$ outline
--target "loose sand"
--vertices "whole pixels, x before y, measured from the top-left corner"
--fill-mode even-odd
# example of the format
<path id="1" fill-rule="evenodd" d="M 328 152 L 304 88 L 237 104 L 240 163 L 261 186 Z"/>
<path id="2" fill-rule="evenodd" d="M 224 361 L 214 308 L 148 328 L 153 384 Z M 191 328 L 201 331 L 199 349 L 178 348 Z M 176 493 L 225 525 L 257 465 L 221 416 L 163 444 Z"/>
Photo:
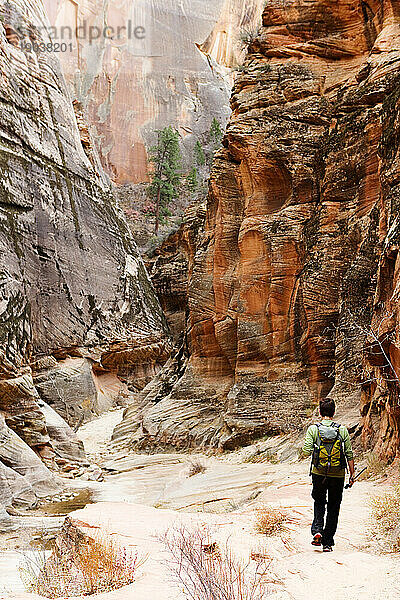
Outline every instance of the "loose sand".
<path id="1" fill-rule="evenodd" d="M 108 533 L 126 547 L 149 557 L 138 573 L 138 580 L 131 585 L 110 593 L 92 596 L 93 600 L 180 600 L 184 598 L 181 588 L 173 582 L 165 563 L 167 555 L 157 536 L 168 528 L 176 527 L 183 523 L 190 527 L 203 523 L 211 526 L 216 541 L 222 546 L 228 542 L 237 556 L 247 562 L 254 551 L 268 556 L 270 579 L 267 598 L 275 600 L 329 600 L 333 598 L 349 600 L 394 600 L 400 597 L 400 558 L 394 555 L 382 555 L 372 550 L 367 533 L 370 498 L 386 489 L 381 483 L 368 481 L 357 482 L 351 490 L 345 491 L 334 553 L 328 554 L 311 546 L 310 526 L 312 517 L 311 487 L 307 461 L 284 462 L 276 464 L 243 462 L 244 452 L 219 457 L 191 456 L 181 454 L 133 455 L 112 460 L 112 464 L 120 468 L 122 473 L 107 476 L 104 482 L 88 483 L 98 501 L 70 515 L 89 536 Z M 121 418 L 121 411 L 114 411 L 78 430 L 88 452 L 106 466 L 107 460 L 104 443 L 110 436 L 115 423 Z M 296 520 L 284 534 L 268 538 L 254 531 L 255 510 L 262 505 L 284 507 Z M 188 478 L 189 461 L 201 460 L 206 467 L 205 472 Z M 0 580 L 0 598 L 33 599 L 32 595 L 10 589 L 2 596 Z M 277 448 L 283 448 L 285 439 L 274 442 Z M 10 564 L 16 557 L 9 557 Z"/>

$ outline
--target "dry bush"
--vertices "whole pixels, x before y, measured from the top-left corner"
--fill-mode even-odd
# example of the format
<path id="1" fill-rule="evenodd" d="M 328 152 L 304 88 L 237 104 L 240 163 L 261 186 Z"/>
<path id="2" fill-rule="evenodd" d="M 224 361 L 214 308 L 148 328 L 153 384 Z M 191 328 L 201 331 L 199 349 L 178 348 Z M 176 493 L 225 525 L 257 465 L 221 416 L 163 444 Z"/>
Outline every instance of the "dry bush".
<path id="1" fill-rule="evenodd" d="M 197 474 L 203 473 L 206 471 L 206 467 L 200 460 L 196 459 L 197 460 L 192 460 L 189 464 L 188 472 L 187 474 L 188 478 L 189 478 Z"/>
<path id="2" fill-rule="evenodd" d="M 370 535 L 383 551 L 394 552 L 400 552 L 400 485 L 393 490 L 383 495 L 377 496 L 371 500 L 371 518 Z"/>
<path id="3" fill-rule="evenodd" d="M 25 555 L 24 560 L 20 567 L 20 575 L 27 591 L 38 594 L 47 598 L 55 598 L 67 596 L 86 595 L 111 591 L 130 584 L 134 581 L 137 569 L 144 561 L 138 559 L 137 555 L 132 555 L 124 548 L 119 546 L 111 538 L 105 538 L 99 541 L 76 545 L 73 553 L 64 554 L 56 546 L 50 557 L 46 551 L 35 552 L 33 556 Z"/>
<path id="4" fill-rule="evenodd" d="M 266 589 L 266 584 L 264 580 L 268 567 L 263 563 L 253 563 L 249 560 L 247 564 L 235 558 L 227 544 L 223 550 L 213 539 L 210 530 L 205 527 L 190 530 L 182 527 L 167 531 L 161 539 L 168 551 L 171 557 L 167 564 L 178 583 L 183 586 L 186 597 L 192 600 L 261 600 L 265 597 Z M 255 566 L 251 575 L 251 563 Z"/>
<path id="5" fill-rule="evenodd" d="M 247 48 L 249 46 L 255 41 L 260 34 L 261 28 L 259 27 L 254 27 L 250 29 L 245 28 L 241 30 L 239 35 L 239 39 L 243 47 Z"/>
<path id="6" fill-rule="evenodd" d="M 267 541 L 262 540 L 262 542 L 258 541 L 258 543 L 252 547 L 250 554 L 251 560 L 258 562 L 262 562 L 271 564 L 274 558 L 270 554 L 270 549 Z"/>
<path id="7" fill-rule="evenodd" d="M 291 520 L 286 511 L 268 506 L 264 506 L 257 509 L 255 527 L 257 533 L 263 534 L 269 536 L 274 535 L 286 530 L 286 526 Z"/>
<path id="8" fill-rule="evenodd" d="M 367 456 L 367 466 L 366 477 L 374 479 L 374 478 L 378 478 L 386 476 L 387 462 L 374 452 L 370 452 Z"/>

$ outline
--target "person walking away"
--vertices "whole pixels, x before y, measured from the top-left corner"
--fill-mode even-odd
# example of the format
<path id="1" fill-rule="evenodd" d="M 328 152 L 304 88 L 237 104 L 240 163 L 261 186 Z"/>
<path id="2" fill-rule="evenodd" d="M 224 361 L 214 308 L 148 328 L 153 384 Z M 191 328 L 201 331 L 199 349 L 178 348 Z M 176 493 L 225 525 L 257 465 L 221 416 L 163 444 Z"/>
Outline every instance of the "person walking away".
<path id="1" fill-rule="evenodd" d="M 323 546 L 323 552 L 331 552 L 335 543 L 334 538 L 337 528 L 339 515 L 343 492 L 346 467 L 346 459 L 350 472 L 349 487 L 353 485 L 355 478 L 354 458 L 349 433 L 347 428 L 334 422 L 333 418 L 336 410 L 334 399 L 326 398 L 319 402 L 321 421 L 308 428 L 302 450 L 304 456 L 312 456 L 312 462 L 310 472 L 312 479 L 312 497 L 314 501 L 314 517 L 311 529 L 313 546 Z"/>

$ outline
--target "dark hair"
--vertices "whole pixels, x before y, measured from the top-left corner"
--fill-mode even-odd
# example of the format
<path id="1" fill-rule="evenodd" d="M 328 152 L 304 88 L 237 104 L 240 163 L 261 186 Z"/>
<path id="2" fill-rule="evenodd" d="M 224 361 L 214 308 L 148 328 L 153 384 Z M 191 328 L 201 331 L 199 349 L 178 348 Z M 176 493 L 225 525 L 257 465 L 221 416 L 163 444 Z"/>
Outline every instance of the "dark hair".
<path id="1" fill-rule="evenodd" d="M 321 400 L 319 404 L 320 412 L 321 416 L 331 417 L 332 418 L 334 416 L 336 408 L 334 400 L 330 398 L 324 398 L 326 399 Z"/>

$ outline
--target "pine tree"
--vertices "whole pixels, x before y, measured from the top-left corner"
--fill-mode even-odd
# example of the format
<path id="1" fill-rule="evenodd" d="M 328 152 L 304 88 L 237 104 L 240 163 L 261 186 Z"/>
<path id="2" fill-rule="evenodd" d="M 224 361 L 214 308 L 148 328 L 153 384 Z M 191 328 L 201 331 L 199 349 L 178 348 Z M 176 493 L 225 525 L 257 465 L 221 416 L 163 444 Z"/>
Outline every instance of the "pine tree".
<path id="1" fill-rule="evenodd" d="M 223 132 L 220 124 L 216 118 L 214 117 L 211 125 L 210 132 L 210 137 L 218 147 L 221 143 L 223 136 Z"/>
<path id="2" fill-rule="evenodd" d="M 155 202 L 155 234 L 158 234 L 159 226 L 163 219 L 171 214 L 168 208 L 171 201 L 179 196 L 179 187 L 181 180 L 181 161 L 182 157 L 179 145 L 179 133 L 170 126 L 157 131 L 158 137 L 157 144 L 149 149 L 150 162 L 154 165 L 151 183 L 149 184 L 148 191 L 149 195 Z"/>
<path id="3" fill-rule="evenodd" d="M 187 186 L 191 194 L 194 194 L 197 190 L 199 186 L 198 175 L 198 170 L 194 167 L 193 167 L 186 178 L 186 180 Z"/>
<path id="4" fill-rule="evenodd" d="M 204 166 L 206 163 L 206 157 L 202 146 L 199 140 L 196 142 L 195 149 L 195 158 L 197 166 Z"/>

